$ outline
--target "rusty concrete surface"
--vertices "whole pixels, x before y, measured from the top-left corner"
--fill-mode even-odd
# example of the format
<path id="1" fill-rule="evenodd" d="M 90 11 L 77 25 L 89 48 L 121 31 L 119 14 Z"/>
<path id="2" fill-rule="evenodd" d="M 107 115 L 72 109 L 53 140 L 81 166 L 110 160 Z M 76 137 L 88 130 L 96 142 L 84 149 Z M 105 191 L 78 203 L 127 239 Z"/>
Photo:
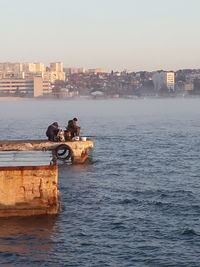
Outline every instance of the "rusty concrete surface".
<path id="1" fill-rule="evenodd" d="M 59 193 L 57 188 L 58 178 L 58 168 L 57 164 L 52 166 L 30 166 L 8 167 L 0 167 L 0 217 L 15 216 L 25 216 L 43 214 L 57 214 L 59 210 L 60 205 L 59 198 Z"/>

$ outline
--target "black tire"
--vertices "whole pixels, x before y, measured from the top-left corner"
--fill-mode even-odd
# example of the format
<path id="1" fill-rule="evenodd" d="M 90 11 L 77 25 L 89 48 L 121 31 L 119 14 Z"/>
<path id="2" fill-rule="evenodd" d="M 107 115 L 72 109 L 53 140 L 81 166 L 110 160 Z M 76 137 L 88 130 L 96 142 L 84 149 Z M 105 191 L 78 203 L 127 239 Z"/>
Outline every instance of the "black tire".
<path id="1" fill-rule="evenodd" d="M 57 146 L 55 150 L 55 154 L 57 159 L 62 160 L 69 160 L 72 156 L 72 152 L 71 148 L 68 145 L 62 144 L 58 146 Z"/>

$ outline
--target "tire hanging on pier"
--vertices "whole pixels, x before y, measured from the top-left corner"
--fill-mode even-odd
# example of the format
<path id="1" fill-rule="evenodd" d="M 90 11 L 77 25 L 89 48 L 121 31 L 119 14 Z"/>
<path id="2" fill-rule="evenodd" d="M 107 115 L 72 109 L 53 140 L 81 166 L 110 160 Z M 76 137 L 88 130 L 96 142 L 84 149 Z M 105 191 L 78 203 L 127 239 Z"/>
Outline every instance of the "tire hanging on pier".
<path id="1" fill-rule="evenodd" d="M 55 154 L 57 158 L 57 159 L 65 161 L 66 160 L 68 160 L 72 158 L 72 152 L 71 148 L 67 145 L 63 144 L 60 145 L 55 148 Z"/>

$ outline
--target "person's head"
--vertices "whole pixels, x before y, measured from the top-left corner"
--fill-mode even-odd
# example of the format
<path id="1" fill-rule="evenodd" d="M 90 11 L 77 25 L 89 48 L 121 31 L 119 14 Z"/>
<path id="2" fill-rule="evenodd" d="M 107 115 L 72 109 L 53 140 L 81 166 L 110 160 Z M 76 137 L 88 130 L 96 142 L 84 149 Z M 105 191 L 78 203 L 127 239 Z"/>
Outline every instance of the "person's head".
<path id="1" fill-rule="evenodd" d="M 76 118 L 72 118 L 74 119 L 72 120 L 77 122 L 79 120 Z"/>
<path id="2" fill-rule="evenodd" d="M 58 127 L 58 123 L 56 122 L 52 123 L 53 126 Z"/>

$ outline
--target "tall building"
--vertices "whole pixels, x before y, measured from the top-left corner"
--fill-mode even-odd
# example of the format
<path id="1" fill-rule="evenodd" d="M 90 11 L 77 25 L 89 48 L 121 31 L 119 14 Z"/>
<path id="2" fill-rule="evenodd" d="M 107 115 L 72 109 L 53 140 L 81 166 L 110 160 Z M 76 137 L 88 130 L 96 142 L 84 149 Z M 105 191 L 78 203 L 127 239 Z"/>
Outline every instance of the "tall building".
<path id="1" fill-rule="evenodd" d="M 175 77 L 174 72 L 173 72 L 157 71 L 159 72 L 155 72 L 152 77 L 153 82 L 155 91 L 157 91 L 157 92 L 164 87 L 167 87 L 169 91 L 172 90 L 174 91 L 175 83 Z"/>
<path id="2" fill-rule="evenodd" d="M 174 72 L 166 72 L 166 83 L 169 90 L 173 90 L 174 92 L 175 82 L 175 77 Z"/>
<path id="3" fill-rule="evenodd" d="M 35 64 L 35 71 L 38 72 L 44 72 L 45 70 L 45 65 L 42 63 L 38 62 L 33 64 Z"/>
<path id="4" fill-rule="evenodd" d="M 55 78 L 55 80 L 53 82 L 56 80 L 61 80 L 65 81 L 65 72 L 63 70 L 63 62 L 53 62 L 55 63 L 50 63 L 50 72 L 52 72 Z"/>
<path id="5" fill-rule="evenodd" d="M 22 63 L 22 71 L 29 73 L 44 72 L 45 70 L 45 65 L 42 63 L 39 62 L 35 63 Z"/>
<path id="6" fill-rule="evenodd" d="M 12 73 L 11 72 L 15 73 L 22 72 L 23 70 L 23 68 L 22 63 L 17 63 L 3 62 L 5 63 L 0 63 L 0 72 L 8 72 Z"/>
<path id="7" fill-rule="evenodd" d="M 22 66 L 24 72 L 28 72 L 26 73 L 32 72 L 36 72 L 35 64 L 33 63 L 22 63 L 23 68 Z"/>
<path id="8" fill-rule="evenodd" d="M 63 62 L 52 62 L 54 63 L 50 63 L 50 71 L 57 72 L 63 72 Z"/>

